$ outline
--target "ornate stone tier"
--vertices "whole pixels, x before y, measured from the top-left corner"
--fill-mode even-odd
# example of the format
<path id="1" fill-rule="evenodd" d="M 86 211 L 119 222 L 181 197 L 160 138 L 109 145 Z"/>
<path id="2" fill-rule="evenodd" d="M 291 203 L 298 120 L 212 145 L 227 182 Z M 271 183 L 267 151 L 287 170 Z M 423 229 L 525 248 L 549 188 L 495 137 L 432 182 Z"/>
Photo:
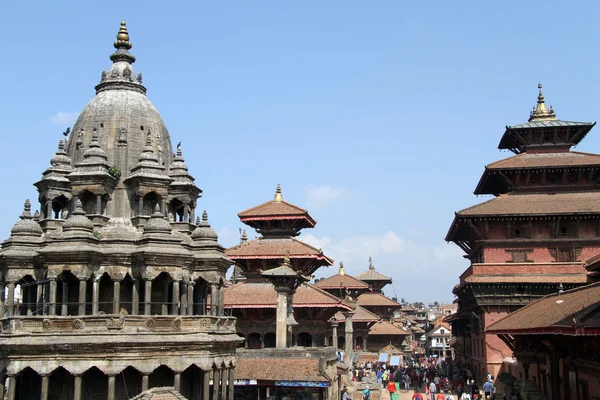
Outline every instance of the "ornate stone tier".
<path id="1" fill-rule="evenodd" d="M 52 317 L 42 316 L 13 317 L 2 320 L 2 333 L 13 334 L 23 334 L 32 333 L 41 334 L 45 333 L 54 335 L 58 333 L 112 333 L 136 333 L 159 332 L 163 333 L 172 332 L 217 333 L 222 334 L 235 333 L 235 317 L 195 316 L 163 316 L 99 315 L 97 316 L 72 316 L 67 317 L 57 316 Z"/>

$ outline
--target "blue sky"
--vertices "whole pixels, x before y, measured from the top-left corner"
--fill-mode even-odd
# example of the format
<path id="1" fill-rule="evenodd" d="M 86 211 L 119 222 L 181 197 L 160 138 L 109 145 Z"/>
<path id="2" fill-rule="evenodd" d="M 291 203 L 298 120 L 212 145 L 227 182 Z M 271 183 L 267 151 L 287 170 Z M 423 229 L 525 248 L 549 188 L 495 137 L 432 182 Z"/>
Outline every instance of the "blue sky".
<path id="1" fill-rule="evenodd" d="M 443 241 L 455 211 L 485 200 L 472 194 L 485 165 L 512 154 L 496 150 L 505 126 L 525 122 L 536 101 L 538 80 L 544 84 L 544 94 L 561 119 L 587 121 L 598 120 L 598 11 L 597 2 L 494 2 L 306 1 L 142 2 L 10 2 L 3 5 L 0 21 L 2 51 L 0 100 L 2 143 L 0 157 L 3 174 L 0 227 L 4 239 L 21 212 L 24 198 L 38 198 L 32 184 L 40 178 L 64 130 L 93 96 L 102 70 L 110 67 L 109 55 L 121 20 L 126 20 L 137 61 L 133 69 L 142 72 L 149 97 L 164 118 L 174 143 L 182 140 L 185 159 L 204 195 L 198 207 L 206 209 L 223 245 L 230 246 L 238 242 L 237 212 L 271 199 L 279 181 L 286 200 L 308 209 L 319 224 L 301 236 L 344 264 L 351 275 L 365 270 L 371 255 L 378 270 L 393 277 L 394 285 L 386 293 L 413 301 L 452 301 L 451 290 L 468 264 L 457 247 Z M 600 133 L 593 130 L 577 150 L 599 153 Z M 320 270 L 320 277 L 336 273 L 338 267 Z"/>

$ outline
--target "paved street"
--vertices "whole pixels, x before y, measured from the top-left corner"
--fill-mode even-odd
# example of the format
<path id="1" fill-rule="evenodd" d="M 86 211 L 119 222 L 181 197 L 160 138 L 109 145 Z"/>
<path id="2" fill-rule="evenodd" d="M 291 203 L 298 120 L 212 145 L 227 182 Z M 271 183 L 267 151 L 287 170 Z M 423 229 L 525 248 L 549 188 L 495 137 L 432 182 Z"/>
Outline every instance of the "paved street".
<path id="1" fill-rule="evenodd" d="M 390 395 L 388 391 L 383 389 L 379 391 L 373 391 L 372 400 L 390 400 Z M 403 389 L 399 393 L 399 400 L 411 400 L 414 393 L 414 391 L 405 392 Z M 353 400 L 362 400 L 361 392 L 358 391 L 353 394 Z M 422 393 L 424 400 L 429 400 L 421 389 L 420 393 Z M 453 395 L 453 399 L 457 399 L 457 395 Z"/>

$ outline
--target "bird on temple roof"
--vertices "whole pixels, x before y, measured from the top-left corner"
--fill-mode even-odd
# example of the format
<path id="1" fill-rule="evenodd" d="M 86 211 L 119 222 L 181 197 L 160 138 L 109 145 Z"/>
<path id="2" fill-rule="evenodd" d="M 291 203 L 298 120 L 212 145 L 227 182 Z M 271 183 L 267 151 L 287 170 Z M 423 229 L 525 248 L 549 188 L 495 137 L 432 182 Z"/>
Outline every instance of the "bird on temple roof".
<path id="1" fill-rule="evenodd" d="M 63 133 L 64 136 L 68 136 L 71 130 L 71 127 L 67 127 L 67 128 Z"/>

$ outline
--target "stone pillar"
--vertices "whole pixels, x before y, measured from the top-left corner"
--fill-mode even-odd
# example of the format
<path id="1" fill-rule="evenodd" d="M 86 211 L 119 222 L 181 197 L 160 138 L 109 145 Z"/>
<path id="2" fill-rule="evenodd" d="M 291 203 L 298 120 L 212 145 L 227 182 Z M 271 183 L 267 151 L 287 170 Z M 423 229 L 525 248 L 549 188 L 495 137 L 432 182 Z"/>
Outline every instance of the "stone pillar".
<path id="1" fill-rule="evenodd" d="M 93 280 L 92 295 L 92 315 L 98 315 L 99 313 L 99 277 L 95 277 Z"/>
<path id="2" fill-rule="evenodd" d="M 221 376 L 220 371 L 220 369 L 213 369 L 213 399 L 221 399 L 219 396 L 220 380 Z"/>
<path id="3" fill-rule="evenodd" d="M 7 400 L 15 400 L 16 392 L 16 379 L 14 375 L 12 374 L 8 374 L 8 391 Z"/>
<path id="4" fill-rule="evenodd" d="M 368 334 L 365 334 L 363 340 L 363 348 L 362 350 L 366 352 L 368 351 L 368 342 L 367 340 Z"/>
<path id="5" fill-rule="evenodd" d="M 85 315 L 86 313 L 86 300 L 87 278 L 79 278 L 79 305 L 78 314 L 81 315 Z"/>
<path id="6" fill-rule="evenodd" d="M 145 279 L 144 308 L 144 315 L 151 315 L 151 300 L 152 284 L 152 280 L 150 279 Z"/>
<path id="7" fill-rule="evenodd" d="M 148 390 L 149 382 L 149 374 L 143 374 L 142 379 L 142 392 L 143 392 Z"/>
<path id="8" fill-rule="evenodd" d="M 221 399 L 225 400 L 227 395 L 227 390 L 228 372 L 228 368 L 221 368 L 220 376 L 221 378 L 221 384 L 220 391 Z"/>
<path id="9" fill-rule="evenodd" d="M 69 288 L 68 281 L 63 279 L 62 283 L 61 314 L 63 316 L 67 316 L 68 314 L 68 308 L 69 292 Z"/>
<path id="10" fill-rule="evenodd" d="M 74 374 L 74 400 L 82 400 L 82 377 L 80 374 L 76 374 L 75 376 Z"/>
<path id="11" fill-rule="evenodd" d="M 120 310 L 120 284 L 122 280 L 123 279 L 117 278 L 113 278 L 113 314 L 119 314 Z"/>
<path id="12" fill-rule="evenodd" d="M 168 315 L 169 313 L 169 282 L 167 281 L 163 281 L 163 290 L 162 294 L 161 311 L 161 315 Z"/>
<path id="13" fill-rule="evenodd" d="M 100 195 L 97 195 L 96 200 L 96 214 L 101 215 L 102 215 L 102 208 L 101 210 L 102 204 L 102 199 Z"/>
<path id="14" fill-rule="evenodd" d="M 224 316 L 224 292 L 225 288 L 224 286 L 220 286 L 218 292 L 219 295 L 218 300 L 218 315 L 220 316 Z"/>
<path id="15" fill-rule="evenodd" d="M 202 399 L 209 399 L 210 387 L 210 371 L 208 370 L 202 370 Z"/>
<path id="16" fill-rule="evenodd" d="M 141 195 L 139 195 L 138 200 L 138 210 L 137 214 L 138 216 L 143 215 L 143 196 Z"/>
<path id="17" fill-rule="evenodd" d="M 348 365 L 350 365 L 353 353 L 354 348 L 353 347 L 354 342 L 353 335 L 353 325 L 352 318 L 355 312 L 353 311 L 348 311 L 344 313 L 345 319 L 345 360 Z"/>
<path id="18" fill-rule="evenodd" d="M 116 389 L 115 380 L 115 375 L 111 374 L 112 375 L 108 375 L 108 383 L 107 400 L 115 400 L 115 387 Z"/>
<path id="19" fill-rule="evenodd" d="M 36 310 L 35 314 L 38 315 L 44 315 L 46 314 L 46 310 L 44 306 L 44 299 L 43 284 L 39 283 L 39 280 L 36 287 Z M 1 291 L 0 289 L 0 298 L 3 300 L 4 298 L 2 297 L 3 291 L 3 287 Z M 3 314 L 3 310 L 0 310 L 0 316 L 4 315 Z"/>
<path id="20" fill-rule="evenodd" d="M 189 282 L 188 283 L 188 287 L 187 292 L 188 290 L 187 309 L 187 315 L 190 316 L 194 315 L 194 290 L 195 282 L 191 281 Z"/>
<path id="21" fill-rule="evenodd" d="M 47 219 L 53 219 L 53 213 L 52 204 L 52 200 L 48 200 L 46 204 L 47 212 Z"/>
<path id="22" fill-rule="evenodd" d="M 8 314 L 9 316 L 13 316 L 15 312 L 15 306 L 14 302 L 15 296 L 14 297 L 15 291 L 15 282 L 9 282 L 8 285 L 8 297 L 7 302 Z"/>
<path id="23" fill-rule="evenodd" d="M 331 323 L 332 329 L 332 345 L 337 352 L 338 348 L 338 336 L 337 329 L 339 325 L 339 324 L 336 319 Z"/>
<path id="24" fill-rule="evenodd" d="M 179 372 L 174 372 L 174 389 L 178 392 L 182 391 L 181 390 L 181 373 Z"/>
<path id="25" fill-rule="evenodd" d="M 287 347 L 287 339 L 288 334 L 287 327 L 288 303 L 288 291 L 281 288 L 275 288 L 280 290 L 277 291 L 277 300 L 276 323 L 276 347 L 280 349 Z"/>
<path id="26" fill-rule="evenodd" d="M 234 400 L 234 392 L 235 372 L 235 367 L 233 366 L 229 367 L 228 380 L 227 400 Z"/>
<path id="27" fill-rule="evenodd" d="M 179 295 L 180 281 L 178 280 L 174 280 L 173 283 L 171 311 L 172 316 L 173 315 L 179 315 L 179 302 L 180 300 Z"/>
<path id="28" fill-rule="evenodd" d="M 188 284 L 187 284 L 184 279 L 182 282 L 180 298 L 180 315 L 184 316 L 185 315 L 187 314 L 187 302 Z"/>
<path id="29" fill-rule="evenodd" d="M 57 289 L 57 283 L 56 278 L 49 278 L 50 282 L 49 283 L 50 290 L 49 288 L 49 310 L 48 314 L 51 315 L 56 315 L 56 311 Z"/>
<path id="30" fill-rule="evenodd" d="M 5 282 L 0 282 L 0 318 L 4 318 L 5 308 L 5 300 L 6 296 L 5 291 Z"/>
<path id="31" fill-rule="evenodd" d="M 41 374 L 41 400 L 48 400 L 49 392 L 49 378 L 47 374 L 43 374 L 42 376 Z"/>
<path id="32" fill-rule="evenodd" d="M 135 279 L 133 282 L 132 293 L 132 315 L 138 315 L 139 313 L 139 289 L 140 283 L 139 279 Z"/>
<path id="33" fill-rule="evenodd" d="M 218 289 L 217 284 L 212 284 L 210 285 L 211 291 L 211 315 L 213 316 L 217 316 L 218 314 Z"/>

